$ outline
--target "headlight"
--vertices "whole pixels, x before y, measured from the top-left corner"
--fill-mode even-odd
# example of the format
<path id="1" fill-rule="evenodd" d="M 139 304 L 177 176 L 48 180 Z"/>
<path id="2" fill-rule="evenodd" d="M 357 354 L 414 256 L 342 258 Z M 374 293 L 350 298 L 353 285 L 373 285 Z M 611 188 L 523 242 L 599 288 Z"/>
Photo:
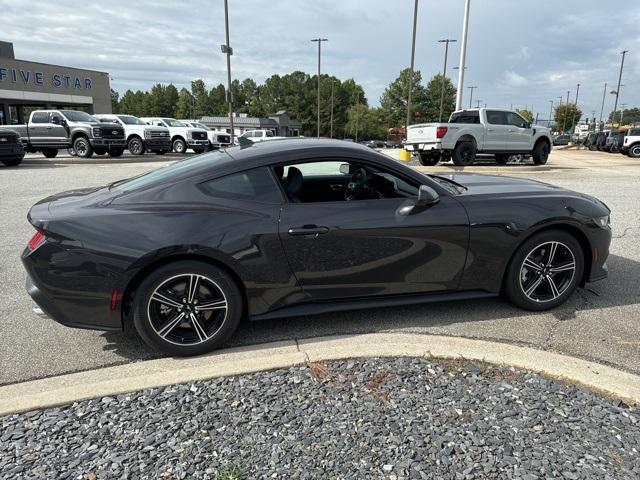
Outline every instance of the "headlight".
<path id="1" fill-rule="evenodd" d="M 187 138 L 192 139 L 193 137 L 193 131 L 189 130 L 187 132 Z"/>
<path id="2" fill-rule="evenodd" d="M 152 132 L 150 130 L 146 129 L 144 131 L 144 137 L 147 138 L 151 138 L 152 136 Z"/>
<path id="3" fill-rule="evenodd" d="M 102 132 L 100 128 L 93 128 L 92 131 L 93 136 L 97 138 L 100 137 L 102 137 Z"/>
<path id="4" fill-rule="evenodd" d="M 593 220 L 597 226 L 604 229 L 604 228 L 608 228 L 610 225 L 610 215 L 606 215 L 608 216 L 598 217 L 594 218 Z"/>

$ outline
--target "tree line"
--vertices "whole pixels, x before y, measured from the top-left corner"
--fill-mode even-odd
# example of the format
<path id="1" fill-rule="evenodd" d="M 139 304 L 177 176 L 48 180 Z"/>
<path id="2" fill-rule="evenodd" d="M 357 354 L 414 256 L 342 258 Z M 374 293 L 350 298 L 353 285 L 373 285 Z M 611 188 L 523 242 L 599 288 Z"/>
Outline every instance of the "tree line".
<path id="1" fill-rule="evenodd" d="M 387 137 L 388 128 L 403 127 L 406 120 L 406 106 L 408 90 L 409 69 L 405 69 L 385 90 L 380 99 L 380 107 L 370 107 L 361 85 L 352 79 L 342 80 L 326 74 L 320 76 L 320 107 L 321 135 L 328 136 L 331 132 L 331 119 L 333 110 L 333 137 L 338 138 L 356 138 L 360 140 Z M 263 117 L 283 109 L 303 124 L 303 135 L 316 135 L 317 119 L 317 76 L 300 71 L 283 75 L 273 75 L 260 84 L 249 78 L 233 81 L 231 87 L 234 112 L 245 113 L 250 116 Z M 138 116 L 168 116 L 178 118 L 200 118 L 204 116 L 228 116 L 227 89 L 222 83 L 209 88 L 202 79 L 191 81 L 190 89 L 184 88 L 178 89 L 174 84 L 155 84 L 149 91 L 128 90 L 121 95 L 112 89 L 112 107 L 114 113 L 126 113 Z M 443 81 L 445 90 L 442 119 L 446 120 L 454 109 L 456 91 L 450 80 L 439 74 L 433 77 L 423 86 L 420 71 L 414 71 L 412 92 L 412 123 L 438 121 L 440 113 L 440 98 Z"/>

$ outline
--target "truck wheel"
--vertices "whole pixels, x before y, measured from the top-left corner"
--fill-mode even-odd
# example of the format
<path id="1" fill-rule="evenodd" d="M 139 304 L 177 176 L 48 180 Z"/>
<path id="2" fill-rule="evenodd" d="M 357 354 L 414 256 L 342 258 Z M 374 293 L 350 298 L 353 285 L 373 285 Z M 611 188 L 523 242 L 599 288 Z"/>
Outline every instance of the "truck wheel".
<path id="1" fill-rule="evenodd" d="M 544 141 L 539 141 L 535 146 L 532 153 L 533 161 L 535 165 L 543 165 L 547 163 L 548 157 L 550 152 L 549 145 Z"/>
<path id="2" fill-rule="evenodd" d="M 456 166 L 468 166 L 473 164 L 475 160 L 476 152 L 476 147 L 474 143 L 469 141 L 460 141 L 455 147 L 453 151 L 453 161 Z"/>
<path id="3" fill-rule="evenodd" d="M 5 166 L 9 166 L 10 167 L 19 165 L 22 161 L 24 157 L 24 154 L 23 156 L 11 158 L 4 158 L 0 160 Z"/>
<path id="4" fill-rule="evenodd" d="M 73 144 L 73 147 L 77 155 L 82 158 L 90 158 L 93 154 L 93 149 L 89 141 L 86 137 L 81 136 L 77 137 Z"/>
<path id="5" fill-rule="evenodd" d="M 633 145 L 628 151 L 628 156 L 634 158 L 640 158 L 640 144 L 636 144 L 638 145 Z"/>
<path id="6" fill-rule="evenodd" d="M 128 149 L 132 155 L 141 155 L 145 153 L 145 147 L 143 142 L 140 138 L 136 137 L 134 137 L 129 140 L 128 145 Z"/>
<path id="7" fill-rule="evenodd" d="M 118 157 L 122 156 L 124 149 L 118 148 L 116 149 L 111 149 L 109 152 L 109 156 L 112 157 Z"/>
<path id="8" fill-rule="evenodd" d="M 53 148 L 44 148 L 46 149 L 42 149 L 42 154 L 47 158 L 54 158 L 57 156 L 58 152 L 58 150 Z"/>
<path id="9" fill-rule="evenodd" d="M 180 138 L 178 138 L 173 141 L 173 151 L 176 153 L 182 154 L 186 152 L 186 145 L 185 141 Z"/>
<path id="10" fill-rule="evenodd" d="M 424 153 L 419 153 L 418 158 L 420 164 L 424 166 L 434 166 L 438 164 L 440 160 L 440 156 L 438 155 L 432 155 Z"/>
<path id="11" fill-rule="evenodd" d="M 495 159 L 498 164 L 503 165 L 507 164 L 507 163 L 509 159 L 509 155 L 507 154 L 495 154 Z"/>
<path id="12" fill-rule="evenodd" d="M 73 148 L 71 147 L 67 149 L 68 154 L 71 156 L 77 156 L 77 154 Z"/>

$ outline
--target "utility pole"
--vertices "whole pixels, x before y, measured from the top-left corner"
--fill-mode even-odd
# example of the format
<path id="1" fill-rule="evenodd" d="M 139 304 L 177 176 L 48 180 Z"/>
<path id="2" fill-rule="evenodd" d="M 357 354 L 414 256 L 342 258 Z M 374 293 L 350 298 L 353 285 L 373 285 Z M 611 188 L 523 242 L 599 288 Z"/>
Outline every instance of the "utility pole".
<path id="1" fill-rule="evenodd" d="M 325 38 L 317 38 L 310 41 L 313 42 L 317 42 L 318 46 L 318 60 L 317 83 L 317 138 L 320 138 L 320 132 L 321 128 L 320 119 L 320 85 L 321 63 L 321 43 L 329 40 Z"/>
<path id="2" fill-rule="evenodd" d="M 333 122 L 334 102 L 334 83 L 335 83 L 332 79 L 331 86 L 331 99 L 330 120 L 330 138 L 333 138 Z"/>
<path id="3" fill-rule="evenodd" d="M 615 114 L 617 110 L 617 108 L 619 96 L 621 84 L 621 80 L 623 71 L 625 57 L 628 52 L 627 50 L 623 50 L 621 53 L 622 57 L 619 75 L 618 85 L 616 91 L 616 96 L 614 108 L 613 113 L 613 118 L 615 118 Z M 613 120 L 612 123 L 613 125 Z"/>
<path id="4" fill-rule="evenodd" d="M 577 85 L 575 101 L 575 107 L 576 111 L 574 113 L 572 120 L 572 124 L 575 134 L 575 127 L 576 121 L 575 117 L 577 112 L 577 106 L 579 91 L 580 87 L 580 83 L 577 84 Z"/>
<path id="5" fill-rule="evenodd" d="M 618 125 L 622 126 L 623 122 L 623 118 L 624 110 L 627 105 L 627 104 L 622 103 L 621 106 L 620 120 L 620 124 Z"/>
<path id="6" fill-rule="evenodd" d="M 406 138 L 411 120 L 411 102 L 413 83 L 414 70 L 415 48 L 416 30 L 417 22 L 418 0 L 415 0 L 414 8 L 413 25 L 412 42 L 411 51 L 410 70 L 408 84 L 407 109 L 406 121 L 405 128 L 405 138 Z"/>
<path id="7" fill-rule="evenodd" d="M 606 93 L 607 89 L 607 84 L 605 81 L 602 101 L 598 127 L 599 126 L 599 131 L 603 130 L 603 128 L 602 119 L 604 106 Z"/>
<path id="8" fill-rule="evenodd" d="M 446 80 L 446 73 L 447 65 L 448 51 L 449 43 L 454 43 L 458 40 L 452 39 L 442 39 L 437 41 L 440 43 L 445 43 L 445 50 L 444 65 L 442 82 L 441 87 L 440 111 L 439 114 L 439 122 L 442 122 L 443 107 L 445 86 Z"/>
<path id="9" fill-rule="evenodd" d="M 551 125 L 553 110 L 553 105 L 554 101 L 553 100 L 549 100 L 550 106 L 549 117 L 549 121 L 548 126 L 550 129 Z"/>
<path id="10" fill-rule="evenodd" d="M 461 110 L 462 104 L 462 99 L 464 84 L 464 77 L 466 54 L 468 31 L 468 25 L 470 5 L 470 0 L 465 0 L 465 4 L 463 22 L 463 26 L 461 48 L 458 75 L 458 81 L 456 99 L 456 111 Z"/>
<path id="11" fill-rule="evenodd" d="M 221 46 L 222 52 L 226 54 L 228 85 L 226 94 L 227 98 L 229 115 L 231 144 L 233 145 L 235 136 L 233 118 L 233 99 L 231 89 L 231 65 L 230 58 L 233 53 L 233 49 L 230 45 L 229 34 L 228 7 L 228 0 L 224 0 L 225 16 L 225 22 L 226 44 Z"/>
<path id="12" fill-rule="evenodd" d="M 477 102 L 477 107 L 479 110 L 480 106 L 480 105 L 483 100 L 478 99 Z"/>
<path id="13" fill-rule="evenodd" d="M 472 108 L 473 93 L 474 89 L 479 88 L 476 86 L 469 86 L 468 89 L 470 89 L 470 95 L 469 108 Z"/>

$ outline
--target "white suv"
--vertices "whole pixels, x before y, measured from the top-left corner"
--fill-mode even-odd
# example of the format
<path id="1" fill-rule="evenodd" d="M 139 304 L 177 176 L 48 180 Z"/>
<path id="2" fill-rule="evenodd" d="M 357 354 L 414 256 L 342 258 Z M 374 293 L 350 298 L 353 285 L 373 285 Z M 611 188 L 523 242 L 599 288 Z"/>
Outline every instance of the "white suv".
<path id="1" fill-rule="evenodd" d="M 168 128 L 170 133 L 173 151 L 177 153 L 185 153 L 188 147 L 196 153 L 202 153 L 208 148 L 209 144 L 207 133 L 205 130 L 198 128 L 193 128 L 182 122 L 173 118 L 165 117 L 142 117 L 141 119 L 153 126 L 159 126 Z"/>
<path id="2" fill-rule="evenodd" d="M 199 122 L 192 120 L 180 120 L 191 127 L 203 129 L 207 132 L 209 143 L 209 149 L 217 149 L 227 147 L 231 145 L 231 135 L 225 131 L 221 131 L 215 130 Z"/>
<path id="3" fill-rule="evenodd" d="M 624 141 L 623 145 L 620 150 L 622 154 L 623 153 L 631 157 L 636 158 L 640 158 L 640 128 L 632 128 L 627 131 Z"/>
<path id="4" fill-rule="evenodd" d="M 128 149 L 131 154 L 136 155 L 142 155 L 147 151 L 151 151 L 161 155 L 172 150 L 172 144 L 168 128 L 164 127 L 151 127 L 146 123 L 140 119 L 132 115 L 110 114 L 99 114 L 94 116 L 102 122 L 109 122 L 121 125 L 124 129 Z"/>

